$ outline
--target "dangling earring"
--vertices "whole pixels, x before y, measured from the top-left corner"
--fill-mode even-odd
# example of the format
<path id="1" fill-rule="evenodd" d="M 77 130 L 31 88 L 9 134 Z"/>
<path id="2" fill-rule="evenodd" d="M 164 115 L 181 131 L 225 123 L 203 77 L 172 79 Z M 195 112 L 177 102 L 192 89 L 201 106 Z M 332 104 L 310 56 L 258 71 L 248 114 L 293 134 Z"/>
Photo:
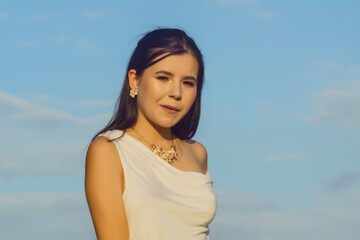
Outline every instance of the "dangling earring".
<path id="1" fill-rule="evenodd" d="M 136 94 L 137 96 L 137 91 L 132 89 L 130 89 L 130 94 L 129 95 L 133 98 L 135 98 Z"/>

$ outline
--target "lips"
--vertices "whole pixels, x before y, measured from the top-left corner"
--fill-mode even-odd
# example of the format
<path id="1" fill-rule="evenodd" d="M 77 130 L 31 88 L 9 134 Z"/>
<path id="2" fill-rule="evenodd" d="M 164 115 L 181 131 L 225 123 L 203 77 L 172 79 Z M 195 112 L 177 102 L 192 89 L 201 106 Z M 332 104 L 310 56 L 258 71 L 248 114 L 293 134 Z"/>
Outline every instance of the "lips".
<path id="1" fill-rule="evenodd" d="M 169 105 L 161 105 L 161 106 L 169 109 L 175 111 L 179 111 L 179 109 L 173 106 Z"/>

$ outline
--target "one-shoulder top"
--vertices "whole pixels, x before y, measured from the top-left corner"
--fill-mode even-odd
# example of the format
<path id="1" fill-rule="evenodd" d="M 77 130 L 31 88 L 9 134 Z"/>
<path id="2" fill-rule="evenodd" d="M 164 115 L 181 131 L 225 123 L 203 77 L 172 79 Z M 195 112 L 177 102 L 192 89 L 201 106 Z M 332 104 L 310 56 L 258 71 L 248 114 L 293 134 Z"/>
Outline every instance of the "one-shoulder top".
<path id="1" fill-rule="evenodd" d="M 98 135 L 104 136 L 112 140 L 116 147 L 122 163 L 125 181 L 125 187 L 123 195 L 124 206 L 128 224 L 129 236 L 130 240 L 209 240 L 210 236 L 209 225 L 215 216 L 216 212 L 216 192 L 213 187 L 213 181 L 209 171 L 205 174 L 197 172 L 185 171 L 180 170 L 171 165 L 153 152 L 139 140 L 126 133 L 120 138 L 119 138 L 124 132 L 120 130 L 110 130 Z"/>

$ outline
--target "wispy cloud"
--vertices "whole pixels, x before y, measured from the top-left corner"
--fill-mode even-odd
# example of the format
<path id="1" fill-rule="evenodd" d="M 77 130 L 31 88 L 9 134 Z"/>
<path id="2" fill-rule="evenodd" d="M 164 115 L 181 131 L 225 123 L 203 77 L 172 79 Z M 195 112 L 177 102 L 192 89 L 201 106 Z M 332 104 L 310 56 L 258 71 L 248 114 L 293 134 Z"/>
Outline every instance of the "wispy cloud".
<path id="1" fill-rule="evenodd" d="M 334 72 L 346 74 L 360 74 L 360 64 L 346 63 L 348 64 L 341 63 L 337 61 L 333 60 L 331 60 L 324 63 L 327 69 Z"/>
<path id="2" fill-rule="evenodd" d="M 218 5 L 225 6 L 231 6 L 242 5 L 246 5 L 253 4 L 257 2 L 257 0 L 214 0 Z"/>
<path id="3" fill-rule="evenodd" d="M 38 134 L 33 134 L 31 139 L 20 134 L 22 133 L 12 131 L 12 133 L 22 137 L 16 141 L 11 141 L 10 145 L 11 149 L 7 149 L 2 146 L 0 155 L 0 179 L 9 181 L 13 180 L 17 180 L 35 177 L 52 178 L 62 176 L 75 176 L 80 174 L 84 170 L 86 141 L 81 142 L 77 138 L 73 139 L 69 136 L 57 135 L 58 139 L 51 141 L 45 140 Z M 30 135 L 28 132 L 23 135 Z"/>
<path id="4" fill-rule="evenodd" d="M 264 197 L 257 193 L 240 193 L 234 190 L 227 190 L 221 189 L 217 191 L 217 195 L 221 204 L 221 210 L 227 212 L 227 211 L 245 214 L 253 213 L 253 214 L 261 212 L 273 211 L 273 210 L 277 209 L 276 203 L 275 205 L 271 200 L 266 200 Z"/>
<path id="5" fill-rule="evenodd" d="M 225 191 L 217 190 L 218 208 L 217 213 L 211 228 L 213 238 L 218 239 L 269 239 L 270 234 L 274 239 L 287 239 L 287 236 L 292 235 L 306 228 L 308 224 L 302 219 L 285 212 L 278 208 L 275 203 L 267 199 L 263 196 L 259 194 L 241 194 L 235 191 Z"/>
<path id="6" fill-rule="evenodd" d="M 303 154 L 299 153 L 288 153 L 286 154 L 275 154 L 268 156 L 265 160 L 265 162 L 279 162 L 290 161 L 300 159 L 303 157 Z"/>
<path id="7" fill-rule="evenodd" d="M 338 240 L 340 236 L 346 236 L 346 239 L 355 239 L 360 234 L 360 230 L 356 227 L 360 218 L 359 219 L 360 210 L 357 206 L 360 199 L 360 191 L 354 189 L 343 195 L 334 194 L 330 195 L 325 195 L 315 190 L 316 194 L 311 196 L 305 196 L 310 201 L 306 203 L 301 203 L 302 207 L 295 206 L 293 209 L 280 208 L 280 204 L 269 200 L 261 194 L 247 194 L 231 191 L 217 190 L 218 207 L 217 214 L 213 222 L 210 227 L 211 237 L 215 239 L 260 239 L 283 240 L 291 239 L 295 240 L 312 239 L 310 240 L 321 239 Z"/>
<path id="8" fill-rule="evenodd" d="M 99 19 L 104 17 L 108 15 L 109 15 L 110 12 L 106 10 L 86 10 L 88 11 L 83 11 L 81 14 L 83 17 L 91 19 Z"/>
<path id="9" fill-rule="evenodd" d="M 342 211 L 335 209 L 330 208 L 318 207 L 313 210 L 315 214 L 320 215 L 326 217 L 326 216 L 330 219 L 334 219 L 346 218 L 346 216 L 343 211 Z"/>
<path id="10" fill-rule="evenodd" d="M 355 185 L 358 182 L 360 182 L 360 171 L 348 171 L 350 172 L 345 172 L 341 174 L 327 180 L 326 181 L 326 185 L 328 190 L 331 191 L 340 191 L 348 188 Z"/>
<path id="11" fill-rule="evenodd" d="M 81 51 L 85 53 L 98 53 L 102 51 L 96 46 L 87 40 L 85 39 L 74 39 L 69 37 L 65 35 L 58 35 L 60 36 L 37 39 L 29 39 L 21 40 L 16 42 L 16 45 L 20 47 L 35 47 L 47 45 L 51 45 L 68 44 L 69 46 L 73 46 Z"/>
<path id="12" fill-rule="evenodd" d="M 97 50 L 95 46 L 88 41 L 84 39 L 79 39 L 75 41 L 74 44 L 78 49 L 84 52 L 96 52 Z"/>
<path id="13" fill-rule="evenodd" d="M 360 80 L 354 80 L 356 81 L 351 81 L 332 83 L 324 90 L 316 92 L 310 97 L 310 100 L 313 104 L 315 110 L 310 114 L 305 114 L 301 112 L 294 113 L 299 117 L 310 122 L 319 122 L 339 127 L 346 130 L 354 130 L 360 128 Z"/>
<path id="14" fill-rule="evenodd" d="M 328 69 L 332 70 L 333 71 L 338 71 L 342 70 L 342 66 L 338 63 L 336 62 L 329 62 L 327 65 Z"/>
<path id="15" fill-rule="evenodd" d="M 101 100 L 81 101 L 73 101 L 57 99 L 51 96 L 38 93 L 37 94 L 33 94 L 31 98 L 32 102 L 36 103 L 37 104 L 44 104 L 44 103 L 53 105 L 58 106 L 70 106 L 78 108 L 85 109 L 101 107 L 105 107 L 114 106 L 115 102 L 115 100 Z"/>
<path id="16" fill-rule="evenodd" d="M 4 12 L 0 12 L 0 19 L 4 19 L 8 17 L 10 15 L 8 13 Z"/>
<path id="17" fill-rule="evenodd" d="M 84 193 L 78 193 L 56 192 L 49 193 L 35 192 L 21 192 L 19 193 L 4 193 L 0 194 L 0 230 L 2 239 L 26 239 L 49 240 L 76 239 L 83 240 L 96 239 L 95 231 L 92 225 L 91 218 L 87 205 Z M 13 226 L 21 226 L 19 229 Z"/>
<path id="18" fill-rule="evenodd" d="M 262 110 L 263 110 L 264 115 L 263 120 L 265 121 L 274 120 L 272 119 L 279 120 L 283 120 L 286 118 L 284 114 L 278 112 L 276 109 L 273 105 L 266 101 L 264 101 L 256 103 L 256 106 Z"/>
<path id="19" fill-rule="evenodd" d="M 257 0 L 214 0 L 215 4 L 216 4 L 222 7 L 236 7 L 238 6 L 245 9 L 258 18 L 263 19 L 274 19 L 278 18 L 279 14 L 276 12 L 272 10 L 261 9 L 258 5 L 260 5 Z"/>
<path id="20" fill-rule="evenodd" d="M 17 42 L 17 45 L 21 47 L 30 47 L 46 45 L 61 44 L 67 43 L 71 40 L 70 39 L 68 36 L 64 35 L 57 35 L 59 36 L 40 39 L 26 40 L 22 40 Z"/>
<path id="21" fill-rule="evenodd" d="M 349 72 L 355 74 L 360 74 L 360 65 L 354 65 L 350 67 Z"/>
<path id="22" fill-rule="evenodd" d="M 9 136 L 0 140 L 0 178 L 9 180 L 14 179 L 38 176 L 49 177 L 64 175 L 76 175 L 83 171 L 86 147 L 93 135 L 107 122 L 110 117 L 109 113 L 99 114 L 91 117 L 85 118 L 76 117 L 69 113 L 46 107 L 28 102 L 22 99 L 0 91 L 0 131 L 3 136 Z"/>
<path id="23" fill-rule="evenodd" d="M 278 15 L 276 12 L 271 10 L 258 9 L 254 11 L 254 14 L 258 17 L 262 19 L 275 19 L 279 16 Z"/>
<path id="24" fill-rule="evenodd" d="M 29 125 L 33 128 L 40 129 L 57 129 L 69 126 L 69 125 L 76 126 L 89 126 L 89 122 L 85 120 L 71 115 L 71 114 L 64 112 L 44 107 L 32 104 L 22 99 L 0 91 L 0 113 L 1 119 L 7 122 L 16 123 L 23 125 Z"/>
<path id="25" fill-rule="evenodd" d="M 54 13 L 39 13 L 35 14 L 25 14 L 20 16 L 20 18 L 21 20 L 26 22 L 39 21 L 43 21 L 57 18 L 58 16 L 58 14 Z"/>

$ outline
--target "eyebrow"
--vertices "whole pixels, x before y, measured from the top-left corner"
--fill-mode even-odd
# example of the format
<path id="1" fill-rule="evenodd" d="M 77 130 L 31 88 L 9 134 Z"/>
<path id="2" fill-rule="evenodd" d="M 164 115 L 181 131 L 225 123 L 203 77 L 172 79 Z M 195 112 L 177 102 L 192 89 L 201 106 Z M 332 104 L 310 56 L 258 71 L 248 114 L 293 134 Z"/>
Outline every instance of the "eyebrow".
<path id="1" fill-rule="evenodd" d="M 164 70 L 159 70 L 161 71 L 158 71 L 154 74 L 162 74 L 172 77 L 174 76 L 172 73 Z M 194 77 L 192 76 L 186 76 L 182 79 L 184 79 L 196 81 L 198 80 Z"/>

